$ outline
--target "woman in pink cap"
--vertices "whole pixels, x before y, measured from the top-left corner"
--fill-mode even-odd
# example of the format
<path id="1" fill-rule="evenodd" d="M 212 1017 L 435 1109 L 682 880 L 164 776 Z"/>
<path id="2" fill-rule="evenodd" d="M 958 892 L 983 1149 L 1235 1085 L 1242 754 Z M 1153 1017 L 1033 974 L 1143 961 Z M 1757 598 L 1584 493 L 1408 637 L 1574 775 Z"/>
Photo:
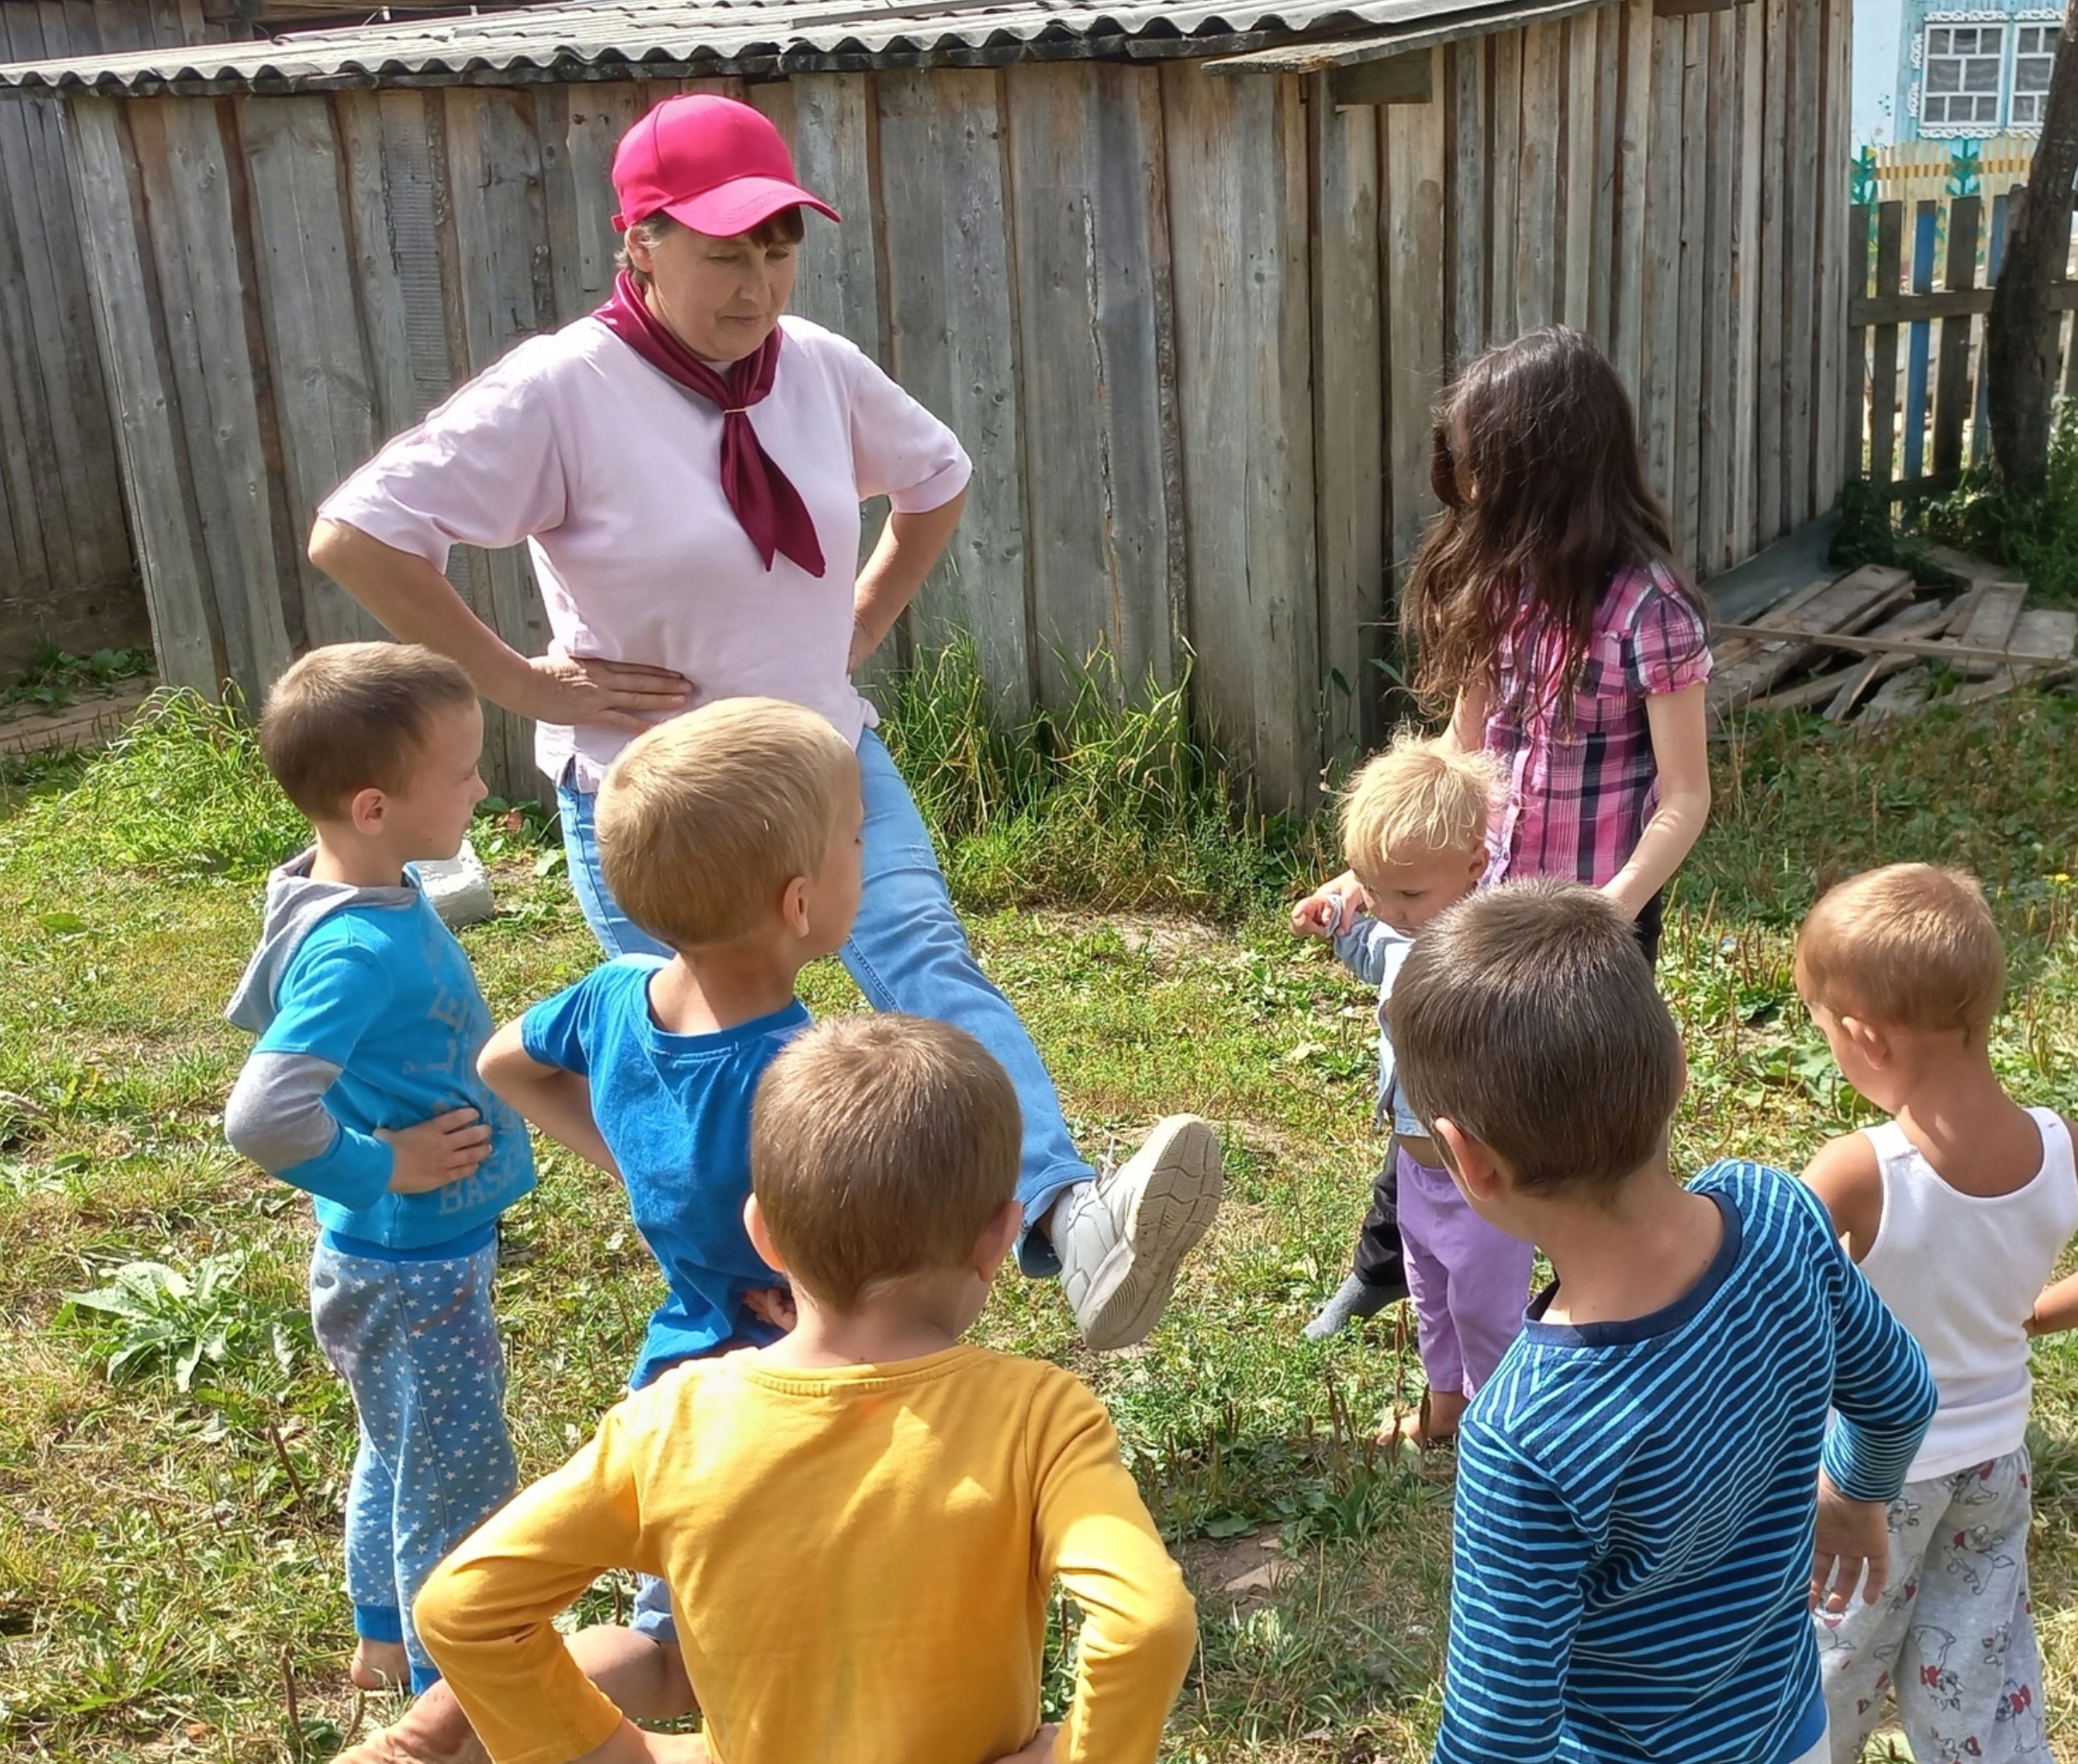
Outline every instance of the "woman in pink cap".
<path id="1" fill-rule="evenodd" d="M 518 346 L 356 473 L 321 506 L 309 555 L 399 638 L 426 644 L 460 662 L 486 698 L 537 721 L 537 762 L 557 786 L 570 874 L 584 912 L 608 956 L 665 952 L 622 914 L 602 876 L 592 830 L 593 797 L 608 762 L 635 732 L 696 704 L 745 694 L 780 697 L 817 710 L 858 748 L 867 812 L 864 897 L 844 961 L 873 1005 L 953 1022 L 976 1035 L 1014 1076 L 1025 1118 L 1023 1267 L 1061 1277 L 1085 1340 L 1097 1349 L 1129 1346 L 1157 1321 L 1181 1257 L 1213 1216 L 1222 1188 L 1220 1151 L 1209 1126 L 1190 1117 L 1169 1117 L 1126 1165 L 1098 1177 L 1072 1144 L 1050 1079 L 1015 1011 L 972 960 L 924 826 L 850 675 L 878 645 L 951 540 L 971 467 L 956 436 L 846 339 L 785 315 L 807 207 L 836 221 L 835 212 L 796 181 L 790 155 L 773 123 L 748 105 L 704 94 L 666 99 L 640 118 L 619 144 L 613 169 L 626 245 L 614 297 L 595 314 Z M 554 635 L 545 656 L 521 656 L 476 616 L 442 573 L 453 543 L 505 547 L 526 542 Z M 863 499 L 882 495 L 892 510 L 878 545 L 856 577 Z"/>
<path id="2" fill-rule="evenodd" d="M 815 709 L 857 746 L 865 803 L 863 898 L 844 960 L 873 1005 L 949 1021 L 973 1033 L 1011 1072 L 1023 1107 L 1024 1267 L 1060 1276 L 1085 1341 L 1110 1349 L 1139 1340 L 1160 1316 L 1181 1257 L 1207 1226 L 1222 1195 L 1221 1150 L 1204 1121 L 1170 1117 L 1126 1165 L 1099 1176 L 1073 1148 L 1050 1080 L 1016 1014 L 974 963 L 923 823 L 850 675 L 878 645 L 951 540 L 971 468 L 957 437 L 844 338 L 786 315 L 806 208 L 839 217 L 796 180 L 789 152 L 773 124 L 748 105 L 700 95 L 659 103 L 623 138 L 613 166 L 626 249 L 613 298 L 593 315 L 522 343 L 353 475 L 320 508 L 309 556 L 399 638 L 427 645 L 462 664 L 485 698 L 537 721 L 537 761 L 557 789 L 571 880 L 607 955 L 665 952 L 622 914 L 602 876 L 593 832 L 593 795 L 617 750 L 641 729 L 700 703 L 742 695 L 775 696 Z M 506 547 L 526 542 L 554 636 L 545 656 L 521 656 L 476 616 L 442 573 L 452 544 Z M 882 495 L 893 510 L 877 548 L 856 576 L 863 499 Z M 421 1748 L 385 1740 L 381 1757 L 440 1755 L 433 1720 Z M 434 1698 L 419 1726 L 454 1708 Z"/>

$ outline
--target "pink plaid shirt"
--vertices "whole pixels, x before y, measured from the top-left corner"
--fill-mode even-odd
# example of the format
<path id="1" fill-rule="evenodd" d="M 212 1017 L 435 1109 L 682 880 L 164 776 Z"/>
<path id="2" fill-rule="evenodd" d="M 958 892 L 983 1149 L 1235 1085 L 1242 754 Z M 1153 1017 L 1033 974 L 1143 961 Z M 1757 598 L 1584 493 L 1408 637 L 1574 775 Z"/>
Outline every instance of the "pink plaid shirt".
<path id="1" fill-rule="evenodd" d="M 1705 622 L 1658 565 L 1618 573 L 1604 592 L 1583 662 L 1569 723 L 1552 694 L 1537 691 L 1537 680 L 1551 678 L 1560 653 L 1560 636 L 1554 628 L 1519 624 L 1504 640 L 1483 744 L 1507 769 L 1509 804 L 1493 835 L 1488 886 L 1510 876 L 1559 876 L 1599 887 L 1613 877 L 1633 853 L 1658 801 L 1658 774 L 1646 707 L 1647 697 L 1682 691 L 1707 680 L 1712 665 Z"/>

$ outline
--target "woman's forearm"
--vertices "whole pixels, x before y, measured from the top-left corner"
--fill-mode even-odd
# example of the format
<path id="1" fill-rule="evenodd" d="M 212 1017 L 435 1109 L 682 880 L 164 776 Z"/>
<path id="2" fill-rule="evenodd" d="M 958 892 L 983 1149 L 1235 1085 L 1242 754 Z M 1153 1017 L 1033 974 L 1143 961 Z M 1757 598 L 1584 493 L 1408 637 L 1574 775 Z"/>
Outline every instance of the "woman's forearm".
<path id="1" fill-rule="evenodd" d="M 855 670 L 878 647 L 946 551 L 957 528 L 965 499 L 965 491 L 939 508 L 913 513 L 891 512 L 871 556 L 858 576 L 855 592 L 855 634 L 848 665 Z"/>
<path id="2" fill-rule="evenodd" d="M 516 710 L 534 681 L 529 664 L 470 609 L 446 578 L 425 558 L 397 549 L 351 526 L 320 519 L 314 529 L 307 552 L 312 561 L 401 641 L 420 644 L 460 664 L 484 698 Z"/>

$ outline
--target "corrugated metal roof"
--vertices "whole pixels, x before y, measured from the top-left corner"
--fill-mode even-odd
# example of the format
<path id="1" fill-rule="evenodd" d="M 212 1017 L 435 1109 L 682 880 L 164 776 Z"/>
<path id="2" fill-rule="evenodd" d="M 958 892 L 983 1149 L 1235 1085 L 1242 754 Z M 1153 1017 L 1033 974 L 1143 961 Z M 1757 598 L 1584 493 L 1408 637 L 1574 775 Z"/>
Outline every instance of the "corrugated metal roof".
<path id="1" fill-rule="evenodd" d="M 509 84 L 540 80 L 739 74 L 754 75 L 873 66 L 988 65 L 1023 59 L 1231 53 L 1330 33 L 1514 9 L 1495 0 L 1225 0 L 1224 4 L 1091 5 L 1037 0 L 920 0 L 878 6 L 832 0 L 580 0 L 495 13 L 293 33 L 270 41 L 190 46 L 0 67 L 0 89 L 124 92 L 316 89 L 378 84 Z"/>

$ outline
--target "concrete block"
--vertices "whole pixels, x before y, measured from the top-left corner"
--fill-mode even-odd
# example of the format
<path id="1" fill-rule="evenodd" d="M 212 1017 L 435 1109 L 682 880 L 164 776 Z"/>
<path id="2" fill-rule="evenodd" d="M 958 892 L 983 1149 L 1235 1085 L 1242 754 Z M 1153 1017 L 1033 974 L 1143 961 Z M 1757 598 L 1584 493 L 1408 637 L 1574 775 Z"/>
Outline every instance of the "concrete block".
<path id="1" fill-rule="evenodd" d="M 444 922 L 453 930 L 487 921 L 495 915 L 496 906 L 488 873 L 466 838 L 455 858 L 444 861 L 419 861 L 412 866 L 425 892 Z"/>

